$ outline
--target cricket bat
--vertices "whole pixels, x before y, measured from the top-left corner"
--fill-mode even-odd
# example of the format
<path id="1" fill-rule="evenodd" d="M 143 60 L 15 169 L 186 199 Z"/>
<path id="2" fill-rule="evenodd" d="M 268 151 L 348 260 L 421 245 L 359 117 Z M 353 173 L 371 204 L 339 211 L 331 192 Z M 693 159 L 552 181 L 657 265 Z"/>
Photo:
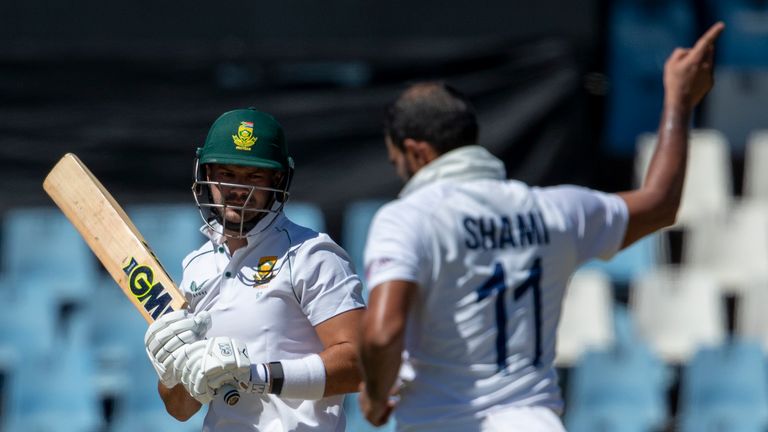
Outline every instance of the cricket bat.
<path id="1" fill-rule="evenodd" d="M 44 179 L 43 188 L 74 226 L 115 281 L 147 322 L 151 323 L 163 314 L 188 307 L 185 297 L 167 273 L 141 234 L 121 207 L 88 168 L 71 152 L 61 158 Z M 224 401 L 229 405 L 235 405 L 239 400 L 239 393 L 232 385 L 225 385 L 216 393 L 224 395 Z"/>

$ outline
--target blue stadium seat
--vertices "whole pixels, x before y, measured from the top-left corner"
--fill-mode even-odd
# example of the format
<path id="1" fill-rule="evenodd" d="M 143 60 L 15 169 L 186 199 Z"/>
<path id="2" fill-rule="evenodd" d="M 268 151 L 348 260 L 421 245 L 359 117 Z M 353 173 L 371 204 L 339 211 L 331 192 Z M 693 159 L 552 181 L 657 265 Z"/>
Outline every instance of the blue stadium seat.
<path id="1" fill-rule="evenodd" d="M 714 420 L 709 416 L 698 417 L 694 416 L 686 416 L 681 419 L 678 430 L 682 432 L 718 432 L 722 431 L 733 432 L 765 432 L 765 427 L 764 422 L 756 419 L 750 413 L 746 413 L 741 410 L 719 410 L 717 420 Z"/>
<path id="2" fill-rule="evenodd" d="M 663 99 L 662 71 L 665 60 L 676 46 L 687 46 L 695 40 L 696 34 L 695 17 L 692 2 L 684 0 L 652 1 L 619 0 L 610 2 L 607 66 L 609 88 L 606 110 L 606 124 L 604 144 L 608 152 L 616 156 L 630 157 L 634 155 L 636 138 L 641 132 L 656 131 Z"/>
<path id="3" fill-rule="evenodd" d="M 614 283 L 629 284 L 632 279 L 636 276 L 647 272 L 664 261 L 665 261 L 667 254 L 662 244 L 663 235 L 653 234 L 640 239 L 629 247 L 619 252 L 609 261 L 594 259 L 583 265 L 581 268 L 598 269 L 608 274 Z"/>
<path id="4" fill-rule="evenodd" d="M 614 343 L 623 349 L 631 349 L 635 347 L 642 350 L 645 342 L 644 342 L 637 329 L 630 313 L 626 306 L 619 304 L 614 304 L 614 313 L 613 317 L 614 329 Z"/>
<path id="5" fill-rule="evenodd" d="M 716 63 L 721 66 L 729 66 L 743 68 L 763 68 L 768 67 L 768 34 L 766 23 L 768 19 L 768 3 L 763 1 L 747 0 L 709 0 L 708 5 L 711 10 L 711 14 L 715 19 L 724 21 L 727 25 L 727 31 L 723 32 L 718 43 Z"/>
<path id="6" fill-rule="evenodd" d="M 706 126 L 722 132 L 727 138 L 731 152 L 736 156 L 742 156 L 745 151 L 750 133 L 754 130 L 761 129 L 768 129 L 768 120 L 764 114 L 765 101 L 768 96 L 768 67 L 746 69 L 733 66 L 718 66 L 716 74 L 717 83 L 704 101 L 706 105 L 704 122 Z M 723 34 L 729 33 L 731 29 L 730 25 Z M 768 53 L 763 56 L 768 57 Z"/>
<path id="7" fill-rule="evenodd" d="M 569 413 L 566 418 L 566 424 L 568 432 L 652 432 L 658 430 L 648 424 L 650 423 L 630 407 L 608 407 L 608 408 L 596 411 L 579 411 L 575 413 Z"/>
<path id="8" fill-rule="evenodd" d="M 86 313 L 86 319 L 89 325 L 89 335 L 98 368 L 95 374 L 97 392 L 104 397 L 112 398 L 115 402 L 115 410 L 110 431 L 138 431 L 199 432 L 202 428 L 202 420 L 204 412 L 183 423 L 174 419 L 167 413 L 157 392 L 157 376 L 145 353 L 143 339 L 147 324 L 130 302 L 111 279 L 104 279 L 98 287 Z"/>
<path id="9" fill-rule="evenodd" d="M 204 223 L 196 207 L 191 204 L 153 204 L 151 205 L 134 205 L 126 207 L 126 212 L 152 248 L 170 276 L 177 284 L 181 282 L 182 272 L 182 262 L 185 256 L 202 245 L 206 238 L 198 231 Z"/>
<path id="10" fill-rule="evenodd" d="M 378 209 L 388 201 L 383 200 L 367 200 L 353 203 L 345 209 L 343 218 L 342 237 L 342 245 L 349 254 L 356 271 L 361 275 L 364 273 L 363 262 L 363 255 L 369 227 L 373 217 Z M 367 289 L 364 296 L 367 298 Z"/>
<path id="11" fill-rule="evenodd" d="M 4 216 L 2 227 L 2 276 L 12 282 L 11 290 L 17 290 L 16 280 L 35 280 L 46 286 L 52 294 L 63 300 L 76 300 L 87 293 L 99 272 L 95 257 L 72 225 L 58 209 L 53 207 L 21 208 L 8 211 Z"/>
<path id="12" fill-rule="evenodd" d="M 104 422 L 94 380 L 94 366 L 85 326 L 76 324 L 70 330 L 68 340 L 60 346 L 54 361 L 44 358 L 27 359 L 11 370 L 9 375 L 10 385 L 8 412 L 4 418 L 6 431 L 21 432 L 33 431 L 94 432 L 101 430 Z M 83 324 L 83 320 L 74 322 Z"/>
<path id="13" fill-rule="evenodd" d="M 288 218 L 297 224 L 314 230 L 318 232 L 325 232 L 326 228 L 325 218 L 321 209 L 317 206 L 311 203 L 305 202 L 299 202 L 289 201 L 285 206 L 285 213 Z"/>
<path id="14" fill-rule="evenodd" d="M 168 414 L 157 391 L 157 376 L 143 350 L 130 358 L 131 368 L 131 380 L 116 400 L 116 412 L 110 428 L 111 432 L 198 432 L 202 430 L 202 424 L 208 407 L 203 407 L 198 413 L 186 422 L 181 422 L 175 419 Z"/>
<path id="15" fill-rule="evenodd" d="M 4 346 L 7 352 L 11 353 L 14 357 L 7 359 L 12 363 L 23 363 L 29 360 L 39 358 L 50 355 L 55 347 L 57 320 L 59 311 L 57 302 L 47 289 L 46 285 L 36 280 L 14 281 L 16 295 L 4 299 L 0 313 L 0 346 Z"/>
<path id="16" fill-rule="evenodd" d="M 700 349 L 684 370 L 681 383 L 680 402 L 681 430 L 685 432 L 716 430 L 741 431 L 764 431 L 768 424 L 768 371 L 763 353 L 759 344 L 740 340 L 732 340 L 719 346 Z"/>
<path id="17" fill-rule="evenodd" d="M 85 318 L 89 325 L 89 335 L 98 368 L 97 377 L 97 386 L 100 393 L 106 397 L 112 397 L 120 394 L 131 379 L 132 369 L 131 359 L 138 357 L 144 353 L 143 337 L 147 327 L 147 323 L 113 280 L 105 278 L 98 286 L 85 312 Z"/>
<path id="18" fill-rule="evenodd" d="M 346 431 L 363 432 L 393 432 L 397 426 L 393 416 L 385 425 L 376 428 L 367 421 L 360 410 L 358 400 L 359 393 L 350 393 L 345 396 L 344 403 L 344 408 L 346 415 L 347 424 Z"/>
<path id="19" fill-rule="evenodd" d="M 614 321 L 616 328 L 616 345 L 608 350 L 587 352 L 573 369 L 568 387 L 567 411 L 565 421 L 568 430 L 572 432 L 585 431 L 649 431 L 662 426 L 667 414 L 666 391 L 670 381 L 669 372 L 664 364 L 639 339 L 628 315 L 623 307 L 617 307 Z"/>

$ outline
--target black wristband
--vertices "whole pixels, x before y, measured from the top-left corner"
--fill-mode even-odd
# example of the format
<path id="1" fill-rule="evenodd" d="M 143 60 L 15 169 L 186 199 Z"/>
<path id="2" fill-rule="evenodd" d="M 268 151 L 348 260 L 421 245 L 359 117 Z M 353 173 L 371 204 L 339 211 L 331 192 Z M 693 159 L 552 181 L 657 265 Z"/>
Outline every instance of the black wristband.
<path id="1" fill-rule="evenodd" d="M 270 376 L 270 392 L 276 395 L 280 395 L 284 382 L 284 373 L 282 365 L 280 362 L 269 362 Z"/>

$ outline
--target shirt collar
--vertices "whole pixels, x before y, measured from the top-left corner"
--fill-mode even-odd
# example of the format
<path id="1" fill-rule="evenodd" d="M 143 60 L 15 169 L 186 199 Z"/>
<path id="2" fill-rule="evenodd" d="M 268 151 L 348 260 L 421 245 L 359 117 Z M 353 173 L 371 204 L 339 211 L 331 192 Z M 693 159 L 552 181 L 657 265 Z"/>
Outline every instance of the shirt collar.
<path id="1" fill-rule="evenodd" d="M 403 197 L 424 186 L 439 180 L 447 179 L 461 181 L 484 179 L 506 179 L 506 172 L 503 162 L 481 146 L 473 145 L 456 148 L 443 154 L 420 169 L 406 184 L 398 196 Z"/>

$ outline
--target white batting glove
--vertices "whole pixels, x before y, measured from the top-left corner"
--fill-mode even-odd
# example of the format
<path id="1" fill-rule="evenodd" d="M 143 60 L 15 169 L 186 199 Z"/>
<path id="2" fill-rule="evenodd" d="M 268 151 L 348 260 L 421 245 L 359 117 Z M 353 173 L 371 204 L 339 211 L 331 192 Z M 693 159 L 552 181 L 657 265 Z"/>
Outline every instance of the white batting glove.
<path id="1" fill-rule="evenodd" d="M 180 377 L 173 373 L 172 363 L 178 355 L 179 349 L 189 344 L 201 340 L 210 326 L 210 314 L 206 311 L 200 312 L 194 317 L 185 310 L 180 310 L 166 314 L 150 325 L 145 335 L 145 346 L 147 354 L 161 381 L 164 386 L 171 388 L 180 382 Z"/>
<path id="2" fill-rule="evenodd" d="M 185 347 L 183 352 L 173 364 L 174 373 L 180 376 L 180 380 L 192 397 L 204 404 L 209 403 L 213 398 L 215 390 L 227 383 L 246 382 L 250 380 L 250 361 L 245 344 L 228 337 L 216 337 L 209 340 L 196 342 Z"/>
<path id="3" fill-rule="evenodd" d="M 200 386 L 199 391 L 194 391 L 194 387 L 189 384 L 192 380 L 193 376 L 197 375 L 203 364 L 203 359 L 206 353 L 207 345 L 208 341 L 203 340 L 185 346 L 181 349 L 178 357 L 173 361 L 172 365 L 173 375 L 179 377 L 179 382 L 181 382 L 190 395 L 204 405 L 210 403 L 214 397 L 214 390 L 207 386 Z"/>

